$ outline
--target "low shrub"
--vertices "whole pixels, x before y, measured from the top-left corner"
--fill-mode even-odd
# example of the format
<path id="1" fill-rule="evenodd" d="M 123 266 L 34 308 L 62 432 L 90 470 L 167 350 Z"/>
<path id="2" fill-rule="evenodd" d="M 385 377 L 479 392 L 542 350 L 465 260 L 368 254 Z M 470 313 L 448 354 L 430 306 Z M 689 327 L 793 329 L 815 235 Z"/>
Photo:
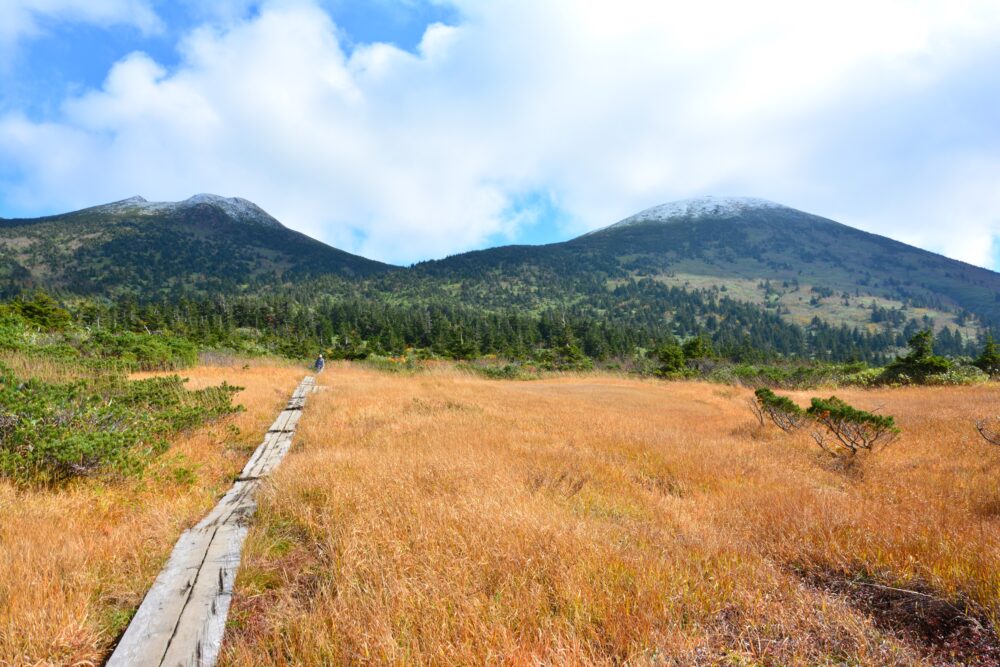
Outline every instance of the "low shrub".
<path id="1" fill-rule="evenodd" d="M 829 435 L 834 436 L 831 444 L 823 433 L 814 433 L 813 437 L 819 446 L 832 455 L 837 456 L 846 455 L 854 457 L 859 451 L 871 451 L 894 440 L 900 432 L 891 416 L 878 415 L 855 408 L 835 396 L 825 399 L 813 398 L 805 414 L 813 421 L 825 427 Z"/>
<path id="2" fill-rule="evenodd" d="M 881 368 L 863 368 L 865 369 L 846 374 L 843 378 L 841 384 L 847 386 L 853 386 L 866 388 L 878 385 L 883 369 Z"/>
<path id="3" fill-rule="evenodd" d="M 104 359 L 117 359 L 139 370 L 174 370 L 194 365 L 197 361 L 198 347 L 190 340 L 167 333 L 154 334 L 138 333 L 128 331 L 114 332 L 100 331 L 93 334 L 81 343 L 82 351 L 88 356 Z"/>
<path id="4" fill-rule="evenodd" d="M 31 298 L 21 297 L 1 306 L 3 310 L 19 315 L 25 322 L 34 327 L 48 331 L 62 330 L 68 328 L 72 323 L 72 317 L 70 313 L 59 305 L 53 298 L 44 292 L 38 291 Z"/>
<path id="5" fill-rule="evenodd" d="M 526 367 L 518 363 L 507 363 L 502 365 L 490 364 L 479 364 L 471 362 L 458 364 L 458 367 L 469 372 L 491 379 L 500 380 L 528 380 L 538 378 L 537 370 L 532 367 Z"/>
<path id="6" fill-rule="evenodd" d="M 720 363 L 707 373 L 707 378 L 711 381 L 757 387 L 796 389 L 802 389 L 820 386 L 836 386 L 861 382 L 863 377 L 871 375 L 878 375 L 881 369 L 870 369 L 863 363 L 838 364 L 821 362 L 791 362 L 785 361 L 768 364 L 736 364 Z"/>
<path id="7" fill-rule="evenodd" d="M 67 383 L 48 383 L 35 380 L 21 381 L 5 368 L 0 373 L 0 474 L 22 483 L 60 483 L 75 477 L 105 472 L 128 474 L 140 472 L 148 460 L 165 449 L 170 435 L 239 409 L 232 406 L 232 396 L 239 388 L 228 385 L 192 391 L 185 389 L 182 378 L 174 376 L 131 381 L 119 375 L 80 380 Z"/>
<path id="8" fill-rule="evenodd" d="M 425 370 L 425 366 L 418 360 L 412 357 L 390 357 L 374 355 L 371 355 L 358 362 L 367 367 L 384 372 L 413 374 Z"/>
<path id="9" fill-rule="evenodd" d="M 987 373 L 973 365 L 962 365 L 954 364 L 947 371 L 940 373 L 926 376 L 923 380 L 923 384 L 937 386 L 956 386 L 981 384 L 989 381 L 990 377 Z"/>
<path id="10" fill-rule="evenodd" d="M 28 348 L 31 344 L 27 321 L 8 308 L 0 307 L 0 350 L 19 351 Z"/>
<path id="11" fill-rule="evenodd" d="M 585 371 L 594 369 L 593 360 L 586 356 L 578 346 L 571 344 L 568 344 L 553 348 L 541 348 L 535 351 L 533 360 L 540 369 L 551 371 Z"/>
<path id="12" fill-rule="evenodd" d="M 783 431 L 791 432 L 799 428 L 806 421 L 806 412 L 789 398 L 776 395 L 771 389 L 762 387 L 756 390 L 755 394 L 756 400 L 757 416 L 763 423 L 764 417 L 768 418 Z"/>
<path id="13" fill-rule="evenodd" d="M 761 425 L 768 419 L 785 432 L 792 432 L 810 422 L 822 427 L 826 431 L 815 431 L 811 434 L 816 443 L 826 452 L 835 457 L 850 461 L 861 451 L 872 451 L 893 441 L 900 434 L 893 417 L 880 415 L 855 408 L 833 395 L 827 399 L 812 397 L 810 407 L 804 410 L 789 398 L 776 395 L 770 388 L 762 387 L 755 390 L 755 399 L 749 403 Z M 991 430 L 984 434 L 983 428 L 977 423 L 980 432 L 988 441 Z"/>

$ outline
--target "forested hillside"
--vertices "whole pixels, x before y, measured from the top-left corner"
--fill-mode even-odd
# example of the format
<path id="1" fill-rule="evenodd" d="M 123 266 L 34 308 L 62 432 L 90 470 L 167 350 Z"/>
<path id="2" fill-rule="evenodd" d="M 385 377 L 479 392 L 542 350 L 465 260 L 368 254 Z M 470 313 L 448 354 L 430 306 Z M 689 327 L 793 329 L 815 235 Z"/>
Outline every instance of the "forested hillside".
<path id="1" fill-rule="evenodd" d="M 751 304 L 722 298 L 711 292 L 688 291 L 647 281 L 622 285 L 603 296 L 566 307 L 550 307 L 534 311 L 511 308 L 490 310 L 445 299 L 395 302 L 379 296 L 354 296 L 351 283 L 334 284 L 327 279 L 322 288 L 313 285 L 258 295 L 195 297 L 144 303 L 128 298 L 115 302 L 83 302 L 75 309 L 81 322 L 88 326 L 177 332 L 205 346 L 227 347 L 257 353 L 276 352 L 290 356 L 308 356 L 320 350 L 341 358 L 364 358 L 370 355 L 402 355 L 408 350 L 420 350 L 450 358 L 471 359 L 490 354 L 519 360 L 554 354 L 558 363 L 573 363 L 579 354 L 599 361 L 640 357 L 668 342 L 704 336 L 718 355 L 737 361 L 763 361 L 782 357 L 831 361 L 863 361 L 879 365 L 892 358 L 923 325 L 914 319 L 899 327 L 870 332 L 818 320 L 803 329 Z M 948 327 L 937 334 L 936 351 L 949 356 L 974 355 L 983 341 L 965 339 Z M 657 313 L 671 312 L 668 322 Z"/>
<path id="2" fill-rule="evenodd" d="M 120 325 L 138 331 L 176 330 L 205 343 L 306 355 L 318 348 L 348 357 L 369 354 L 397 354 L 410 347 L 465 359 L 488 354 L 522 358 L 537 350 L 576 349 L 591 359 L 625 358 L 673 339 L 706 338 L 723 355 L 736 359 L 786 357 L 879 363 L 893 357 L 918 330 L 934 330 L 939 352 L 949 355 L 972 354 L 981 344 L 985 331 L 1000 320 L 1000 275 L 763 200 L 703 198 L 650 209 L 609 227 L 566 242 L 540 246 L 509 246 L 468 253 L 403 269 L 348 254 L 290 230 L 249 201 L 200 195 L 179 203 L 153 203 L 137 198 L 50 218 L 0 221 L 0 286 L 7 297 L 43 288 L 73 308 L 88 326 Z"/>

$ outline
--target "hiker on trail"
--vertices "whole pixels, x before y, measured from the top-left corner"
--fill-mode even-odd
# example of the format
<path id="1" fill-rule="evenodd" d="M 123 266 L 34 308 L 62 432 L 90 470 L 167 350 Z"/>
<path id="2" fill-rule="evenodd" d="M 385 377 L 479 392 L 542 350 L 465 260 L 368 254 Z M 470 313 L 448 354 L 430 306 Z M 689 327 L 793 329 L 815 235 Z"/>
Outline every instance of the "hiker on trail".
<path id="1" fill-rule="evenodd" d="M 325 362 L 322 354 L 320 354 L 315 362 L 315 370 L 317 373 L 322 372 L 325 366 Z"/>

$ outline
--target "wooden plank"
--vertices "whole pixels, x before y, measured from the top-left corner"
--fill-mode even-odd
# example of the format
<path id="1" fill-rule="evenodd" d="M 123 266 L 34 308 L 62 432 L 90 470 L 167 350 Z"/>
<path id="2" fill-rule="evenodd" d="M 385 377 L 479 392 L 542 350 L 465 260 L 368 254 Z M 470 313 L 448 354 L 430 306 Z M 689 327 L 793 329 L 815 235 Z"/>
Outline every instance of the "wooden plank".
<path id="1" fill-rule="evenodd" d="M 195 526 L 182 534 L 165 566 L 147 594 L 108 662 L 108 667 L 142 667 L 213 666 L 219 655 L 242 546 L 247 533 L 247 523 L 256 508 L 254 496 L 261 479 L 273 472 L 288 451 L 308 393 L 314 388 L 314 377 L 306 377 L 296 389 L 285 410 L 280 413 L 247 463 L 237 480 L 216 506 Z"/>

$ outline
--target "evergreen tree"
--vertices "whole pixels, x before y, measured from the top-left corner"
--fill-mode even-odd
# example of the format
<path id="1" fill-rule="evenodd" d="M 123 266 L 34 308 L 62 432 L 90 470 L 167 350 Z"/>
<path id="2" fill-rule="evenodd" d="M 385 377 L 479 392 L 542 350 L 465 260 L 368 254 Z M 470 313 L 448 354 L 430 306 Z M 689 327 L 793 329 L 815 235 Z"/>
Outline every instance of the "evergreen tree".
<path id="1" fill-rule="evenodd" d="M 679 373 L 685 371 L 687 367 L 684 350 L 675 340 L 669 339 L 660 345 L 657 349 L 655 354 L 660 364 L 658 371 L 659 374 L 668 375 Z"/>
<path id="2" fill-rule="evenodd" d="M 908 354 L 898 358 L 887 366 L 881 377 L 882 381 L 908 383 L 912 382 L 921 383 L 925 382 L 929 376 L 947 372 L 952 366 L 951 362 L 943 357 L 934 355 L 934 334 L 929 328 L 918 332 L 911 337 L 908 343 L 910 350 Z"/>
<path id="3" fill-rule="evenodd" d="M 700 334 L 685 342 L 683 346 L 683 354 L 686 359 L 691 360 L 698 360 L 710 358 L 715 356 L 709 339 Z"/>
<path id="4" fill-rule="evenodd" d="M 1000 350 L 996 344 L 991 334 L 987 334 L 983 349 L 981 353 L 973 364 L 994 378 L 1000 377 Z"/>

